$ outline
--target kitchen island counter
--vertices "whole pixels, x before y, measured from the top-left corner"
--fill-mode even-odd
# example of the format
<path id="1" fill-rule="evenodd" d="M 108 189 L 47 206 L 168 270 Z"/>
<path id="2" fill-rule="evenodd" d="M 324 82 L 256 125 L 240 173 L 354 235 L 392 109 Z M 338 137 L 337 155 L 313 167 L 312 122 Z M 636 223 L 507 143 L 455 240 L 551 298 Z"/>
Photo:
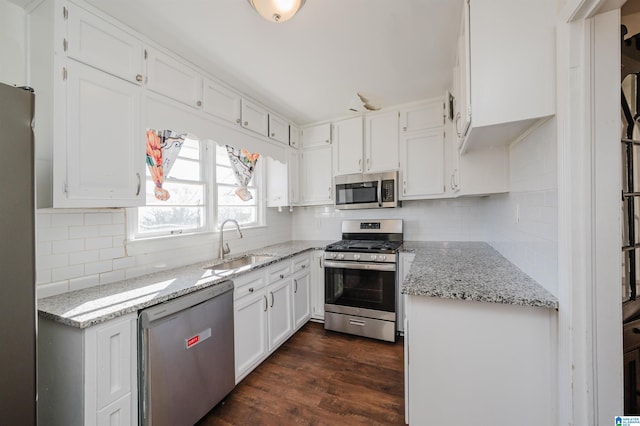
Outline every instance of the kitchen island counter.
<path id="1" fill-rule="evenodd" d="M 202 262 L 178 268 L 158 272 L 130 279 L 53 296 L 38 300 L 38 311 L 40 316 L 74 327 L 83 329 L 166 301 L 222 282 L 292 257 L 307 251 L 324 248 L 330 241 L 297 240 L 264 247 L 248 251 L 246 254 L 267 254 L 275 257 L 273 259 L 236 272 L 232 271 L 218 274 L 211 270 L 202 268 L 207 264 Z M 239 253 L 229 257 L 231 259 L 241 257 L 245 253 Z"/>
<path id="2" fill-rule="evenodd" d="M 506 259 L 488 244 L 483 242 L 420 242 L 408 241 L 403 244 L 403 251 L 416 253 L 411 268 L 402 285 L 402 293 L 415 296 L 428 296 L 442 298 L 549 308 L 558 309 L 558 302 L 556 297 Z"/>

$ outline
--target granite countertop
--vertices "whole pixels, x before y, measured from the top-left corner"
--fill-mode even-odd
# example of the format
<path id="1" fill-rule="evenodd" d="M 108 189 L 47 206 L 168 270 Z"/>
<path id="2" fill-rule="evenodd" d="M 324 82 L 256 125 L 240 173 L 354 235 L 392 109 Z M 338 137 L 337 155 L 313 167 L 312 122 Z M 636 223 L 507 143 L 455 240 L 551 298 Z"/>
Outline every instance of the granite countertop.
<path id="1" fill-rule="evenodd" d="M 233 274 L 226 273 L 217 275 L 211 270 L 203 270 L 204 262 L 129 279 L 54 296 L 38 300 L 38 310 L 40 316 L 71 326 L 82 329 L 177 297 L 218 284 L 222 282 L 286 259 L 309 250 L 322 249 L 333 241 L 291 241 L 264 247 L 247 252 L 230 255 L 229 260 L 247 254 L 268 254 L 274 256 L 273 260 L 267 261 Z"/>
<path id="2" fill-rule="evenodd" d="M 402 293 L 410 295 L 439 297 L 444 298 L 551 308 L 558 309 L 558 302 L 556 297 L 506 259 L 488 244 L 483 242 L 404 242 L 403 251 L 416 253 L 409 273 L 402 284 Z"/>

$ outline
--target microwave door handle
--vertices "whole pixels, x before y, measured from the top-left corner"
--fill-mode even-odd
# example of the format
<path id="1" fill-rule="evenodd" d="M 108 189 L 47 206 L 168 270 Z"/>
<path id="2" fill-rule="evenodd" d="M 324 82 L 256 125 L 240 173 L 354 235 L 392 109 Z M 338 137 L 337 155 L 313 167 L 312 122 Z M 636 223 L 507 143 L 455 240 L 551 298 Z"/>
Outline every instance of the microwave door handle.
<path id="1" fill-rule="evenodd" d="M 382 187 L 381 189 L 382 182 L 382 178 L 380 177 L 378 178 L 377 195 L 378 203 L 379 207 L 382 207 Z"/>

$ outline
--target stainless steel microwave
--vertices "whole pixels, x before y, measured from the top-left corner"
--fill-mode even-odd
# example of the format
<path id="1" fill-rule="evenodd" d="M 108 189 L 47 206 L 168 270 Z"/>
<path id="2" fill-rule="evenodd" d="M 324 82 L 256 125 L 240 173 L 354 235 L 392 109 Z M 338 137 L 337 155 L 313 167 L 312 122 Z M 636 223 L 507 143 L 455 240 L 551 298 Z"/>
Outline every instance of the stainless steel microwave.
<path id="1" fill-rule="evenodd" d="M 335 176 L 335 208 L 340 209 L 390 208 L 400 206 L 398 199 L 398 171 L 393 172 L 362 174 L 354 174 Z"/>

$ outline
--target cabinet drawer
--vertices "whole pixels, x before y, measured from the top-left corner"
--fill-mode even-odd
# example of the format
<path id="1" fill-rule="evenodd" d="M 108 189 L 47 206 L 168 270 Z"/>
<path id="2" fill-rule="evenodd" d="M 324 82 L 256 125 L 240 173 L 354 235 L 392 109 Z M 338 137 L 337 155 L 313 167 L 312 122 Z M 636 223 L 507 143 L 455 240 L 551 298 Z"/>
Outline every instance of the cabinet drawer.
<path id="1" fill-rule="evenodd" d="M 302 256 L 294 258 L 292 264 L 292 273 L 294 274 L 300 271 L 305 270 L 309 270 L 310 263 L 310 259 L 308 255 L 304 255 L 306 256 Z"/>
<path id="2" fill-rule="evenodd" d="M 250 274 L 246 276 L 234 279 L 234 300 L 237 300 L 248 295 L 256 294 L 265 287 L 265 282 L 263 273 L 259 273 L 257 274 Z"/>
<path id="3" fill-rule="evenodd" d="M 291 271 L 291 265 L 287 262 L 282 262 L 276 264 L 269 269 L 268 274 L 268 283 L 272 283 L 282 279 L 290 275 Z"/>

